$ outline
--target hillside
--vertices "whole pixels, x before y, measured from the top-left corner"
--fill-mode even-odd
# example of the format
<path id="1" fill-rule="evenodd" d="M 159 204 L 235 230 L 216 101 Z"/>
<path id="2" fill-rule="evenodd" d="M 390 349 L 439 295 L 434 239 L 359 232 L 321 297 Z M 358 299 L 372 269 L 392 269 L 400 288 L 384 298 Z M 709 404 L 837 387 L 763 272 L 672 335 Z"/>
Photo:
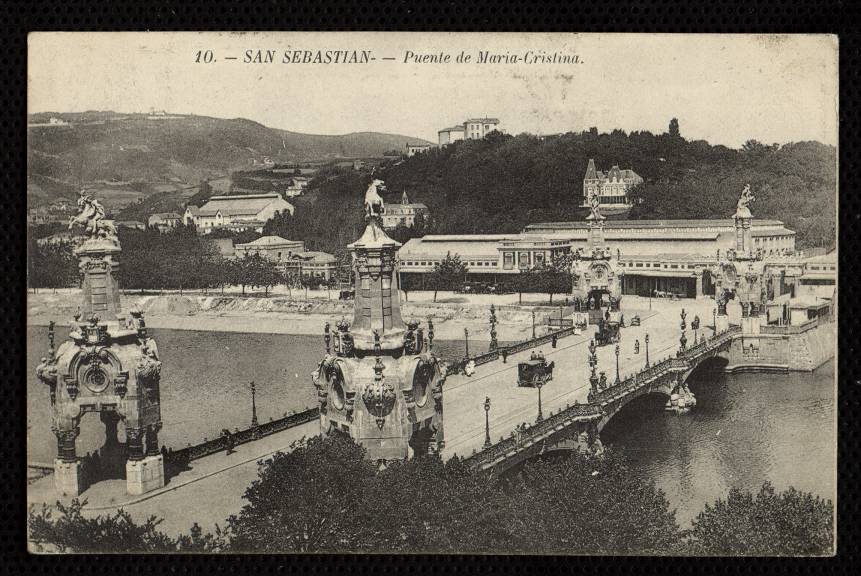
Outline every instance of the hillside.
<path id="1" fill-rule="evenodd" d="M 750 183 L 756 196 L 753 211 L 757 217 L 780 219 L 796 232 L 799 249 L 835 241 L 836 148 L 813 142 L 768 146 L 751 141 L 739 150 L 663 134 L 657 135 L 646 132 L 601 134 L 594 130 L 541 139 L 524 133 L 515 137 L 495 134 L 479 141 L 465 141 L 417 155 L 382 169 L 378 174 L 387 184 L 386 201 L 396 201 L 405 188 L 413 201 L 428 204 L 433 217 L 432 233 L 515 233 L 531 222 L 583 219 L 582 182 L 588 160 L 593 157 L 600 170 L 615 164 L 636 170 L 646 181 L 631 194 L 642 202 L 634 206 L 627 218 L 729 218 L 734 212 L 737 199 L 745 183 Z M 352 224 L 351 217 L 332 214 L 331 210 L 355 210 L 367 183 L 351 175 L 327 183 L 325 201 L 296 212 L 295 230 L 306 232 L 321 222 Z M 332 235 L 319 237 L 318 249 L 336 249 Z"/>
<path id="2" fill-rule="evenodd" d="M 173 191 L 195 185 L 202 179 L 223 177 L 233 170 L 261 166 L 265 160 L 281 163 L 304 162 L 322 162 L 333 159 L 382 156 L 388 149 L 404 150 L 406 142 L 419 142 L 423 140 L 401 135 L 366 132 L 333 136 L 304 134 L 269 128 L 247 119 L 222 119 L 198 116 L 123 114 L 99 111 L 80 113 L 41 113 L 28 116 L 28 200 L 32 207 L 60 197 L 72 197 L 82 184 L 97 189 L 96 193 L 108 199 L 124 196 L 119 204 L 124 205 L 160 192 Z"/>

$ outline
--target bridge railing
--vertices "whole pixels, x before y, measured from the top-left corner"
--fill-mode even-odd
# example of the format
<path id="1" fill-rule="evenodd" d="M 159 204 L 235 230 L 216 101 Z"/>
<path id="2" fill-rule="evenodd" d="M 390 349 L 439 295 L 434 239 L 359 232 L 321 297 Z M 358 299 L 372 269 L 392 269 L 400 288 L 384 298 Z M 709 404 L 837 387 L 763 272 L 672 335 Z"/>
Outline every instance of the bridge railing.
<path id="1" fill-rule="evenodd" d="M 495 350 L 455 361 L 451 361 L 447 362 L 448 374 L 457 374 L 463 372 L 466 365 L 470 360 L 474 362 L 476 367 L 497 360 L 504 353 L 509 356 L 553 341 L 554 336 L 558 339 L 571 335 L 574 331 L 574 327 L 570 326 L 538 337 L 520 342 L 507 347 L 500 347 Z"/>
<path id="2" fill-rule="evenodd" d="M 191 461 L 222 451 L 226 451 L 229 446 L 233 447 L 250 442 L 254 440 L 286 430 L 311 421 L 319 416 L 319 408 L 315 407 L 277 419 L 233 433 L 228 437 L 223 435 L 182 449 L 168 451 L 165 455 L 165 466 L 182 466 Z"/>
<path id="3" fill-rule="evenodd" d="M 532 441 L 542 439 L 554 431 L 556 427 L 569 420 L 584 421 L 592 420 L 601 417 L 603 413 L 600 406 L 592 404 L 573 404 L 545 419 L 519 431 L 513 431 L 508 438 L 503 438 L 498 442 L 464 459 L 465 462 L 472 466 L 480 466 L 489 463 L 506 454 L 528 444 Z"/>

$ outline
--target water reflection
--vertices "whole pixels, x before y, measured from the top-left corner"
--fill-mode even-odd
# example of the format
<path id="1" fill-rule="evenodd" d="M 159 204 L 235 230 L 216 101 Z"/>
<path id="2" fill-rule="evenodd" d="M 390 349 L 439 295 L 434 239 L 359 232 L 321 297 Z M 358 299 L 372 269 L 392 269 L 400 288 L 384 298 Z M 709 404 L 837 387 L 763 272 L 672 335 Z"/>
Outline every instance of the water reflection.
<path id="1" fill-rule="evenodd" d="M 662 411 L 662 398 L 646 398 L 634 403 L 616 417 L 601 433 L 604 441 L 624 450 L 631 458 L 634 471 L 654 480 L 676 508 L 679 521 L 686 525 L 705 504 L 723 495 L 733 486 L 755 491 L 767 479 L 781 489 L 791 486 L 829 498 L 834 498 L 836 470 L 834 420 L 833 362 L 812 373 L 768 374 L 726 374 L 722 372 L 699 372 L 692 375 L 690 386 L 697 398 L 697 408 L 683 415 Z"/>

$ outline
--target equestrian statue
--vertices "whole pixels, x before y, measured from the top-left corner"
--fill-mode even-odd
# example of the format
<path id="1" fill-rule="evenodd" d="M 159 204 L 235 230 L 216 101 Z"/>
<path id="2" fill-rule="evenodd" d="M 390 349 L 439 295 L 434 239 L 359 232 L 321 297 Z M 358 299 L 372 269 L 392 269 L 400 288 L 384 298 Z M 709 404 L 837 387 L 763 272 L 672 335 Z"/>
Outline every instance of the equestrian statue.
<path id="1" fill-rule="evenodd" d="M 365 195 L 364 204 L 365 214 L 367 218 L 382 216 L 385 212 L 384 202 L 378 191 L 385 190 L 385 185 L 383 181 L 375 178 L 368 187 Z"/>
<path id="2" fill-rule="evenodd" d="M 72 229 L 76 224 L 84 227 L 91 237 L 108 238 L 115 239 L 117 234 L 116 228 L 112 222 L 105 219 L 105 210 L 101 203 L 96 199 L 92 197 L 83 190 L 80 190 L 77 202 L 79 213 L 70 217 L 68 229 Z"/>

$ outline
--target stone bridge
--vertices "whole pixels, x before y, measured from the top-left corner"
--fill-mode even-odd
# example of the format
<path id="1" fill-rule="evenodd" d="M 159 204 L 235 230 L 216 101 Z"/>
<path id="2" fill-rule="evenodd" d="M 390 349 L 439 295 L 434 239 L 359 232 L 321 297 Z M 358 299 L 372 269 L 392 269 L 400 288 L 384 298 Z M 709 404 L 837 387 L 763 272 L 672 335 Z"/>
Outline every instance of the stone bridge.
<path id="1" fill-rule="evenodd" d="M 672 357 L 664 359 L 637 373 L 592 395 L 589 402 L 584 404 L 575 403 L 524 429 L 513 431 L 510 436 L 464 459 L 470 465 L 499 474 L 525 461 L 552 451 L 580 448 L 589 449 L 594 447 L 599 433 L 604 427 L 622 408 L 635 399 L 648 394 L 661 394 L 669 398 L 678 389 L 686 386 L 687 379 L 691 373 L 704 363 L 718 357 L 728 361 L 732 341 L 741 336 L 741 327 L 735 326 L 710 338 L 705 338 L 695 345 Z"/>

